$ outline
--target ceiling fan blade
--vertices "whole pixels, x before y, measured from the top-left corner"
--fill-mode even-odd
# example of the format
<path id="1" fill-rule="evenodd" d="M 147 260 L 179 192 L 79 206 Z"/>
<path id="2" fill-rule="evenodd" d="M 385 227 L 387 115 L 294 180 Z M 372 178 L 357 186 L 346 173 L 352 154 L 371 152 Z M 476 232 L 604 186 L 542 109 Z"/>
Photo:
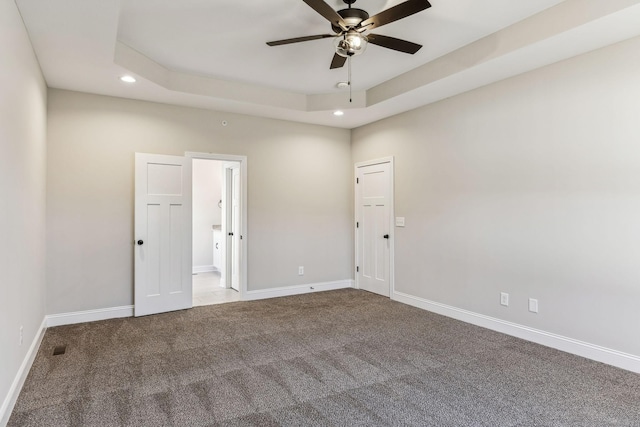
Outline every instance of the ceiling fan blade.
<path id="1" fill-rule="evenodd" d="M 335 53 L 331 63 L 330 69 L 334 69 L 343 67 L 347 60 L 347 58 L 342 56 Z"/>
<path id="2" fill-rule="evenodd" d="M 326 19 L 333 25 L 336 27 L 339 27 L 346 31 L 347 30 L 347 26 L 342 17 L 330 6 L 322 0 L 303 0 L 303 1 Z"/>
<path id="3" fill-rule="evenodd" d="M 363 28 L 370 29 L 376 28 L 404 18 L 431 7 L 431 4 L 426 0 L 409 0 L 385 10 L 363 21 L 359 26 Z"/>
<path id="4" fill-rule="evenodd" d="M 276 46 L 288 44 L 308 41 L 335 37 L 335 35 L 324 34 L 322 35 L 316 35 L 300 37 L 280 40 L 275 41 L 267 42 L 267 45 L 272 46 Z"/>
<path id="5" fill-rule="evenodd" d="M 422 46 L 422 45 L 411 42 L 404 40 L 382 35 L 374 34 L 370 34 L 366 36 L 369 43 L 390 49 L 410 54 L 415 54 Z"/>

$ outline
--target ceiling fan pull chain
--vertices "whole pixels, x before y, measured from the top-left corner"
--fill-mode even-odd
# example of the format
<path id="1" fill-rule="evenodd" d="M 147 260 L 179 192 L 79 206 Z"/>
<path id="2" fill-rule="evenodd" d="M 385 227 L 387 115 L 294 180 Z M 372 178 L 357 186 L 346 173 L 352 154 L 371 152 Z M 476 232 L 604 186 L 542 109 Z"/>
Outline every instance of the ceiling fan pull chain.
<path id="1" fill-rule="evenodd" d="M 348 58 L 348 82 L 350 94 L 350 98 L 349 102 L 352 103 L 352 94 L 351 75 L 351 64 L 352 58 L 350 55 Z"/>

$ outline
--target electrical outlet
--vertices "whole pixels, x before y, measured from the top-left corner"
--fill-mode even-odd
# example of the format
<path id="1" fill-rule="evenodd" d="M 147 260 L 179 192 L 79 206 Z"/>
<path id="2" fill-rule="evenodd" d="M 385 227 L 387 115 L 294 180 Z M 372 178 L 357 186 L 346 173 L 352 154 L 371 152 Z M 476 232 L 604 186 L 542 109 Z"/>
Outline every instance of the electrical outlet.
<path id="1" fill-rule="evenodd" d="M 529 311 L 533 313 L 538 313 L 538 301 L 537 299 L 529 298 Z"/>
<path id="2" fill-rule="evenodd" d="M 23 343 L 23 326 L 20 326 L 19 331 L 19 341 L 20 347 Z"/>
<path id="3" fill-rule="evenodd" d="M 298 275 L 302 276 L 303 274 L 304 276 L 304 266 L 299 266 L 298 269 Z"/>
<path id="4" fill-rule="evenodd" d="M 509 306 L 509 294 L 504 292 L 501 292 L 500 297 L 500 304 L 504 306 Z"/>

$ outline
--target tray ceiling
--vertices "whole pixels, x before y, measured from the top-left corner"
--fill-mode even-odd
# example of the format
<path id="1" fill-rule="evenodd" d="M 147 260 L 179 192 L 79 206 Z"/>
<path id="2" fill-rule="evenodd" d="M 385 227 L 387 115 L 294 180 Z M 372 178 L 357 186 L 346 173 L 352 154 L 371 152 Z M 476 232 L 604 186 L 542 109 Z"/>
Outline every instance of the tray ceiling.
<path id="1" fill-rule="evenodd" d="M 336 88 L 336 83 L 347 80 L 347 67 L 334 70 L 328 69 L 334 50 L 332 38 L 274 47 L 266 46 L 267 41 L 331 32 L 328 22 L 301 0 L 217 0 L 183 0 L 176 2 L 149 0 L 106 1 L 102 0 L 17 0 L 47 82 L 50 87 L 341 127 L 352 128 L 474 88 L 628 38 L 640 35 L 640 1 L 611 0 L 607 2 L 587 0 L 431 0 L 431 8 L 380 28 L 375 32 L 422 44 L 423 48 L 413 56 L 372 45 L 352 62 L 353 102 L 349 102 L 348 90 Z M 359 0 L 353 5 L 366 10 L 372 15 L 400 3 L 396 0 Z M 117 78 L 128 72 L 139 80 L 133 85 L 125 85 Z M 336 10 L 347 6 L 341 1 L 327 0 L 328 4 Z M 345 109 L 345 115 L 337 119 L 331 113 L 336 109 Z"/>

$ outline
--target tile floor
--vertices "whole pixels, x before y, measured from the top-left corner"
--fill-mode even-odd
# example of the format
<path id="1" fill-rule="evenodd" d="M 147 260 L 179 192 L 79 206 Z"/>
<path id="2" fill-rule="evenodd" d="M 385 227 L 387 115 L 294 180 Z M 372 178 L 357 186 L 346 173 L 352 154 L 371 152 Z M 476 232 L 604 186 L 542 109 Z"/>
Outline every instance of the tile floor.
<path id="1" fill-rule="evenodd" d="M 229 302 L 240 301 L 240 293 L 232 289 L 227 289 L 220 287 L 220 272 L 208 272 L 206 273 L 193 274 L 193 306 L 199 306 L 226 303 Z"/>

